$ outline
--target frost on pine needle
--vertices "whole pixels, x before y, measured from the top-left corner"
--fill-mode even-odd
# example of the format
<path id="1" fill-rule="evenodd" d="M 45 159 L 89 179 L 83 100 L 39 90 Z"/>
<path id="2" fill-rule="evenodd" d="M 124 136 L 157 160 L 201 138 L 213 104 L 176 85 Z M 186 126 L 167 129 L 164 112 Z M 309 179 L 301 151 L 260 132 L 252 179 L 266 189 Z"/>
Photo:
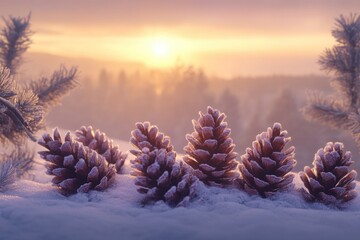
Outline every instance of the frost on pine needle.
<path id="1" fill-rule="evenodd" d="M 60 98 L 77 85 L 76 78 L 77 71 L 75 67 L 68 70 L 63 66 L 59 70 L 54 72 L 50 79 L 43 78 L 37 84 L 33 83 L 30 87 L 15 83 L 15 76 L 22 61 L 22 56 L 28 48 L 31 42 L 30 37 L 32 33 L 30 29 L 30 14 L 26 17 L 15 17 L 3 18 L 5 25 L 1 31 L 0 36 L 0 141 L 4 144 L 12 143 L 15 150 L 9 155 L 5 156 L 1 162 L 2 170 L 2 176 L 0 184 L 5 185 L 13 181 L 12 173 L 15 171 L 17 175 L 21 175 L 29 170 L 32 162 L 33 156 L 27 148 L 17 147 L 25 144 L 28 138 L 36 142 L 35 133 L 45 125 L 43 121 L 46 111 L 60 100 Z"/>
<path id="2" fill-rule="evenodd" d="M 44 126 L 44 116 L 50 107 L 58 103 L 63 96 L 77 85 L 76 79 L 77 73 L 76 68 L 67 69 L 62 67 L 49 78 L 41 78 L 38 82 L 34 82 L 29 86 L 16 85 L 14 74 L 16 74 L 22 59 L 22 56 L 28 48 L 31 42 L 30 37 L 32 33 L 30 29 L 30 14 L 26 17 L 14 17 L 4 18 L 5 25 L 2 30 L 0 36 L 0 62 L 2 66 L 0 70 L 0 141 L 3 143 L 11 142 L 15 144 L 20 144 L 26 141 L 26 136 L 32 140 L 36 141 L 35 133 Z"/>
<path id="3" fill-rule="evenodd" d="M 302 188 L 301 191 L 305 199 L 309 201 L 317 201 L 338 206 L 355 198 L 358 195 L 354 189 L 356 186 L 355 180 L 357 172 L 348 168 L 353 162 L 351 159 L 352 156 L 350 151 L 345 151 L 343 143 L 337 142 L 336 143 L 328 142 L 324 148 L 319 149 L 315 155 L 313 163 L 313 169 L 307 166 L 304 168 L 304 172 L 300 172 L 300 177 L 304 184 L 306 189 Z"/>
<path id="4" fill-rule="evenodd" d="M 23 147 L 18 147 L 8 154 L 3 154 L 0 159 L 0 192 L 4 191 L 9 189 L 16 179 L 21 177 L 31 169 L 34 157 L 34 153 L 28 151 L 28 149 Z"/>
<path id="5" fill-rule="evenodd" d="M 35 153 L 31 151 L 29 151 L 27 147 L 17 147 L 17 148 L 13 150 L 10 154 L 6 155 L 5 156 L 4 158 L 10 161 L 14 167 L 16 171 L 16 175 L 17 177 L 21 177 L 25 174 L 31 169 L 32 169 L 34 157 L 35 157 Z"/>
<path id="6" fill-rule="evenodd" d="M 336 21 L 335 29 L 332 32 L 333 37 L 336 39 L 337 43 L 332 49 L 326 49 L 320 58 L 319 62 L 323 69 L 334 74 L 334 78 L 330 85 L 336 90 L 336 94 L 330 96 L 326 96 L 317 92 L 309 92 L 307 105 L 303 108 L 303 112 L 306 118 L 323 123 L 335 128 L 340 128 L 351 133 L 355 141 L 360 145 L 360 102 L 359 98 L 360 84 L 360 16 L 352 14 L 348 17 L 340 16 Z"/>
<path id="7" fill-rule="evenodd" d="M 28 136 L 31 140 L 36 141 L 29 123 L 25 120 L 24 115 L 27 114 L 37 114 L 33 116 L 28 116 L 29 119 L 34 120 L 38 119 L 40 121 L 32 122 L 33 126 L 41 123 L 42 117 L 42 110 L 38 111 L 34 110 L 39 108 L 35 105 L 32 105 L 27 112 L 21 112 L 21 108 L 20 110 L 19 107 L 25 107 L 26 103 L 33 103 L 34 101 L 25 98 L 26 95 L 20 95 L 15 97 L 10 101 L 4 98 L 0 97 L 0 140 L 5 143 L 9 141 L 15 144 L 20 144 L 23 139 L 24 141 L 24 136 Z M 37 97 L 33 96 L 36 102 Z M 27 108 L 23 108 L 24 111 Z"/>
<path id="8" fill-rule="evenodd" d="M 231 137 L 230 136 L 231 131 L 224 120 L 227 116 L 218 110 L 208 106 L 206 114 L 199 112 L 200 117 L 197 121 L 193 120 L 194 133 L 185 135 L 188 141 L 188 145 L 184 149 L 187 154 L 184 158 L 184 161 L 194 169 L 194 174 L 202 181 L 207 184 L 215 186 L 224 186 L 232 183 L 238 177 L 238 173 L 235 170 L 237 166 L 235 159 L 238 155 L 234 150 L 235 146 Z"/>
<path id="9" fill-rule="evenodd" d="M 9 160 L 5 160 L 0 162 L 0 192 L 3 192 L 9 189 L 12 184 L 16 181 L 16 170 L 11 161 Z"/>
<path id="10" fill-rule="evenodd" d="M 120 151 L 119 146 L 114 144 L 113 140 L 107 137 L 106 134 L 97 129 L 98 130 L 94 131 L 91 125 L 87 127 L 83 126 L 75 132 L 76 136 L 76 140 L 80 142 L 84 145 L 94 150 L 98 153 L 104 157 L 109 164 L 114 164 L 118 174 L 121 170 L 127 157 L 127 154 Z"/>
<path id="11" fill-rule="evenodd" d="M 16 108 L 20 111 L 27 125 L 27 128 L 32 132 L 36 132 L 39 130 L 43 127 L 43 121 L 42 123 L 44 111 L 42 107 L 40 106 L 38 96 L 31 91 L 27 90 L 21 90 L 17 95 L 15 100 L 15 104 Z"/>
<path id="12" fill-rule="evenodd" d="M 12 97 L 16 95 L 15 90 L 15 88 L 11 74 L 9 69 L 2 67 L 4 68 L 0 68 L 0 97 L 1 97 L 8 100 Z"/>
<path id="13" fill-rule="evenodd" d="M 38 97 L 39 98 L 39 102 L 44 109 L 47 109 L 54 106 L 59 104 L 62 97 L 67 94 L 70 90 L 74 89 L 77 85 L 76 77 L 77 73 L 77 69 L 73 67 L 73 68 L 68 69 L 63 66 L 61 66 L 59 70 L 55 71 L 50 78 L 44 77 L 37 81 L 33 81 L 30 85 L 31 88 Z"/>
<path id="14" fill-rule="evenodd" d="M 185 205 L 195 196 L 196 192 L 195 187 L 198 180 L 189 170 L 182 161 L 176 162 L 176 153 L 170 143 L 170 138 L 161 133 L 157 126 L 152 125 L 148 122 L 136 123 L 136 129 L 131 132 L 131 137 L 130 142 L 138 149 L 129 151 L 137 158 L 131 161 L 133 170 L 132 174 L 135 178 L 135 183 L 138 187 L 138 192 L 145 195 L 142 203 L 154 202 L 161 200 L 171 206 L 180 206 Z"/>
<path id="15" fill-rule="evenodd" d="M 0 62 L 2 66 L 7 68 L 10 70 L 11 74 L 15 74 L 22 60 L 22 54 L 26 52 L 29 47 L 31 43 L 30 35 L 31 37 L 32 32 L 30 29 L 30 14 L 26 17 L 15 17 L 11 16 L 8 18 L 3 18 L 5 23 L 5 27 L 1 30 L 0 37 Z"/>

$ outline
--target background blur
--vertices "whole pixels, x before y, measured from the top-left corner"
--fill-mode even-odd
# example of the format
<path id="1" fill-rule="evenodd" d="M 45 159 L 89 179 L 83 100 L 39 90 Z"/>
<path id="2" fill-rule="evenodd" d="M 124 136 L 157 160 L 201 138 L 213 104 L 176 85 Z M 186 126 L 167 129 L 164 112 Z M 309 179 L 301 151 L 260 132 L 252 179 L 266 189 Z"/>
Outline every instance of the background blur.
<path id="1" fill-rule="evenodd" d="M 237 151 L 242 154 L 260 132 L 264 131 L 276 121 L 280 122 L 289 133 L 297 149 L 296 153 L 298 164 L 295 169 L 299 170 L 312 162 L 315 151 L 329 141 L 343 141 L 348 149 L 354 153 L 354 160 L 359 159 L 358 150 L 350 137 L 343 133 L 305 120 L 300 111 L 305 102 L 307 89 L 319 89 L 331 94 L 329 81 L 332 77 L 321 71 L 317 61 L 321 53 L 335 43 L 331 35 L 335 20 L 341 14 L 347 15 L 360 9 L 359 0 L 337 1 L 333 0 L 303 1 L 279 0 L 256 0 L 252 1 L 238 0 L 161 1 L 71 0 L 54 1 L 42 0 L 0 0 L 0 16 L 26 16 L 31 12 L 32 17 L 33 43 L 17 78 L 25 82 L 49 74 L 61 64 L 68 66 L 75 65 L 79 67 L 81 86 L 64 99 L 63 105 L 54 109 L 48 117 L 49 127 L 58 126 L 65 129 L 74 130 L 83 125 L 90 125 L 103 131 L 113 138 L 128 140 L 135 122 L 148 120 L 159 126 L 160 130 L 171 137 L 177 151 L 181 154 L 186 143 L 184 134 L 192 132 L 191 119 L 198 119 L 198 111 L 206 111 L 206 106 L 210 105 L 226 113 L 234 141 L 237 145 Z M 356 160 L 355 168 L 360 171 L 360 162 Z"/>

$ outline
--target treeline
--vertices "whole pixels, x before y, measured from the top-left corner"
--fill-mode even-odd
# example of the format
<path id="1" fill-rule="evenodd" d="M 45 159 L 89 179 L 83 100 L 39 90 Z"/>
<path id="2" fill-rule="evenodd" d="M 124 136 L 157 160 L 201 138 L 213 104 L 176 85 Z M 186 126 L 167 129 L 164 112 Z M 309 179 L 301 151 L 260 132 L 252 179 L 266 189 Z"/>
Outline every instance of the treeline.
<path id="1" fill-rule="evenodd" d="M 351 138 L 340 132 L 305 120 L 300 110 L 304 103 L 306 96 L 306 88 L 320 88 L 328 91 L 328 83 L 324 77 L 314 76 L 293 77 L 281 76 L 273 76 L 258 78 L 243 78 L 223 79 L 207 76 L 202 70 L 189 66 L 178 66 L 170 70 L 157 71 L 143 70 L 130 73 L 123 71 L 116 75 L 111 74 L 104 70 L 100 72 L 98 76 L 83 77 L 81 87 L 75 91 L 64 100 L 63 105 L 55 109 L 48 117 L 50 125 L 73 130 L 83 125 L 91 125 L 104 131 L 111 137 L 127 141 L 130 137 L 130 132 L 134 127 L 135 122 L 148 121 L 159 126 L 165 133 L 170 136 L 177 152 L 182 153 L 186 143 L 185 134 L 192 132 L 191 119 L 198 119 L 198 112 L 206 110 L 209 105 L 223 112 L 228 116 L 227 121 L 232 131 L 232 136 L 237 146 L 237 150 L 241 155 L 246 147 L 250 146 L 256 135 L 275 122 L 280 122 L 292 138 L 292 144 L 296 146 L 296 158 L 299 164 L 294 168 L 301 171 L 303 166 L 312 161 L 314 152 L 328 141 L 341 141 L 345 143 L 346 148 L 352 151 L 355 158 L 358 158 L 358 150 Z M 360 164 L 356 161 L 355 168 L 360 168 Z"/>

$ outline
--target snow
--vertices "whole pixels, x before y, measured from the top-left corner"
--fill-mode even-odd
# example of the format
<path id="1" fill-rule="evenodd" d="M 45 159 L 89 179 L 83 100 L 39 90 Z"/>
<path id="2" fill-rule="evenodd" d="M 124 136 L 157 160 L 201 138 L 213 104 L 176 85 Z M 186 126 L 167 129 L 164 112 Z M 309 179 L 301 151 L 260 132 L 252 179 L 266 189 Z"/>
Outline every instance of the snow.
<path id="1" fill-rule="evenodd" d="M 35 166 L 31 173 L 32 177 L 19 180 L 12 189 L 0 194 L 0 240 L 6 240 L 17 239 L 21 240 L 32 239 L 122 239 L 126 240 L 139 239 L 147 240 L 154 239 L 204 239 L 208 240 L 215 239 L 289 239 L 293 240 L 300 239 L 349 239 L 360 240 L 360 197 L 349 204 L 342 210 L 330 208 L 319 203 L 311 204 L 305 202 L 296 192 L 276 195 L 273 199 L 265 199 L 255 196 L 250 196 L 237 189 L 224 189 L 198 185 L 199 197 L 188 206 L 173 209 L 161 202 L 145 207 L 140 204 L 141 196 L 136 190 L 133 177 L 129 175 L 130 169 L 129 156 L 125 164 L 124 175 L 117 175 L 114 185 L 104 192 L 93 191 L 87 194 L 78 194 L 67 197 L 60 195 L 50 183 L 51 177 L 45 174 L 44 160 L 37 159 Z M 125 142 L 118 142 L 121 149 L 130 150 L 130 145 Z M 297 189 L 302 186 L 300 179 L 296 175 L 295 182 Z M 360 186 L 358 182 L 356 190 L 360 193 Z"/>

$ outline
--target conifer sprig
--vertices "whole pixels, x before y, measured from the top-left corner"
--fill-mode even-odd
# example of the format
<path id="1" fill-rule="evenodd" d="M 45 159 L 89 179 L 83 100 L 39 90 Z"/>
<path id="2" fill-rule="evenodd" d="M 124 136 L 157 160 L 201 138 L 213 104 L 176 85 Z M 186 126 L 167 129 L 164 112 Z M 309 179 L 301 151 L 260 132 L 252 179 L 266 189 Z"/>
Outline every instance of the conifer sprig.
<path id="1" fill-rule="evenodd" d="M 360 83 L 360 15 L 352 14 L 348 17 L 340 16 L 336 21 L 335 29 L 332 32 L 333 37 L 336 39 L 337 43 L 332 49 L 326 49 L 324 53 L 320 56 L 319 62 L 323 70 L 327 71 L 334 74 L 334 78 L 331 82 L 331 86 L 336 90 L 336 95 L 326 96 L 317 92 L 309 92 L 307 105 L 303 109 L 303 113 L 307 119 L 320 122 L 335 128 L 339 128 L 349 132 L 353 137 L 355 141 L 360 146 L 360 101 L 359 97 Z"/>

